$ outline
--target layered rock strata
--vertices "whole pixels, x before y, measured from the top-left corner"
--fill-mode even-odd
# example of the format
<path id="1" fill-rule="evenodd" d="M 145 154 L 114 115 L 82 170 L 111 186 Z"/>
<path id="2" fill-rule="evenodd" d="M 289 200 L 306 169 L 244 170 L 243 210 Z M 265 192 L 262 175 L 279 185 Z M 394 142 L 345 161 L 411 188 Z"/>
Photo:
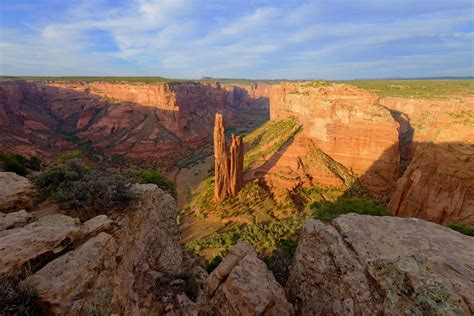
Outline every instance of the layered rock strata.
<path id="1" fill-rule="evenodd" d="M 419 219 L 405 219 L 393 217 L 378 217 L 350 214 L 340 216 L 330 224 L 315 220 L 309 221 L 304 224 L 286 287 L 289 301 L 294 303 L 296 315 L 334 315 L 385 314 L 389 315 L 412 314 L 448 314 L 469 315 L 474 312 L 474 266 L 474 243 L 472 237 L 466 236 L 445 227 Z"/>
<path id="2" fill-rule="evenodd" d="M 399 176 L 399 126 L 388 110 L 376 103 L 378 98 L 375 94 L 347 85 L 340 84 L 328 85 L 319 85 L 296 83 L 288 83 L 272 86 L 270 94 L 270 115 L 272 120 L 279 120 L 294 117 L 304 126 L 299 138 L 307 138 L 323 153 L 352 172 L 355 176 L 359 177 L 363 184 L 377 196 L 388 197 L 393 191 Z M 278 170 L 280 161 L 283 163 L 280 169 L 284 170 L 286 163 L 295 152 L 305 152 L 306 148 L 295 148 L 300 144 L 306 147 L 307 141 L 303 140 L 290 144 L 291 148 L 281 153 L 282 158 L 273 165 L 274 172 Z M 315 182 L 330 183 L 341 183 L 345 180 L 331 174 L 325 175 L 320 172 L 313 172 L 306 175 L 312 178 Z M 301 178 L 305 176 L 303 167 L 299 170 L 292 168 Z M 298 157 L 304 162 L 305 158 L 304 154 Z"/>
<path id="3" fill-rule="evenodd" d="M 52 160 L 64 151 L 80 147 L 103 157 L 136 161 L 155 162 L 157 157 L 162 165 L 171 166 L 190 151 L 209 144 L 212 136 L 212 121 L 216 112 L 224 113 L 229 119 L 229 126 L 236 128 L 246 128 L 246 124 L 262 120 L 268 111 L 268 99 L 265 88 L 252 85 L 223 85 L 216 83 L 198 83 L 188 82 L 143 84 L 98 82 L 94 83 L 72 82 L 34 82 L 13 81 L 0 83 L 0 137 L 4 140 L 0 144 L 0 150 L 27 155 L 35 154 L 44 158 L 48 161 Z"/>

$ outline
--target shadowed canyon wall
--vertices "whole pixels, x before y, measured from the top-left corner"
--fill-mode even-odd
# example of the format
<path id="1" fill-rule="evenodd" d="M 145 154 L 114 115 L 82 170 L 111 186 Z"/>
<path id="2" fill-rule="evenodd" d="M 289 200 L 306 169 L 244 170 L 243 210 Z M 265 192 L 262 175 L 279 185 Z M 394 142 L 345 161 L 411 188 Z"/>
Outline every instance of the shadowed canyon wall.
<path id="1" fill-rule="evenodd" d="M 399 175 L 399 164 L 398 133 L 399 125 L 392 117 L 388 110 L 377 104 L 377 95 L 348 85 L 321 85 L 288 83 L 272 87 L 270 95 L 270 116 L 272 120 L 296 117 L 303 125 L 303 130 L 285 152 L 280 162 L 272 167 L 274 173 L 278 173 L 278 169 L 288 169 L 288 162 L 294 161 L 293 153 L 300 153 L 299 157 L 304 160 L 315 147 L 322 151 L 321 155 L 327 155 L 344 166 L 356 176 L 362 176 L 361 180 L 375 195 L 388 196 L 393 190 Z M 315 180 L 327 185 L 344 184 L 345 179 L 341 176 L 334 174 L 315 171 L 309 175 Z M 383 155 L 389 148 L 391 153 Z M 300 174 L 305 171 L 301 168 Z"/>
<path id="2" fill-rule="evenodd" d="M 472 154 L 452 149 L 416 149 L 419 143 L 451 143 L 472 144 L 474 137 L 471 126 L 474 115 L 474 96 L 461 96 L 443 100 L 425 100 L 394 97 L 380 98 L 373 93 L 345 84 L 298 83 L 260 84 L 223 84 L 215 82 L 189 82 L 144 84 L 93 82 L 37 82 L 11 81 L 0 83 L 0 150 L 28 155 L 36 154 L 52 162 L 61 152 L 78 148 L 95 153 L 99 158 L 117 160 L 120 166 L 123 160 L 149 164 L 158 163 L 163 167 L 171 168 L 184 158 L 196 156 L 199 151 L 211 151 L 214 115 L 218 112 L 225 116 L 228 130 L 248 128 L 249 123 L 262 122 L 269 111 L 271 120 L 295 119 L 297 124 L 285 144 L 271 157 L 264 157 L 265 162 L 245 172 L 246 180 L 262 179 L 278 195 L 278 191 L 286 192 L 300 186 L 322 185 L 348 187 L 358 178 L 379 200 L 386 201 L 396 192 L 389 208 L 395 213 L 405 216 L 417 216 L 441 222 L 466 221 L 466 216 L 451 216 L 460 205 L 470 207 L 469 196 L 459 192 L 465 170 L 472 170 Z M 450 197 L 447 206 L 426 210 L 424 199 L 417 195 L 421 187 L 422 182 L 424 187 L 438 188 Z M 236 189 L 243 181 L 235 172 L 237 165 L 232 165 L 229 159 L 233 155 L 237 164 L 241 164 L 240 154 L 232 144 L 227 157 L 228 182 L 222 192 L 228 192 L 231 182 Z M 437 176 L 419 182 L 413 181 L 418 173 L 424 176 L 436 169 Z M 431 190 L 425 197 L 431 199 L 437 194 Z"/>
<path id="3" fill-rule="evenodd" d="M 268 112 L 268 99 L 264 96 L 266 89 L 253 85 L 221 85 L 217 83 L 194 83 L 190 82 L 145 84 L 115 83 L 47 82 L 30 82 L 16 81 L 0 83 L 0 134 L 2 138 L 0 150 L 29 155 L 34 154 L 53 160 L 60 152 L 78 147 L 78 143 L 89 150 L 93 150 L 108 158 L 115 156 L 162 163 L 166 166 L 171 166 L 205 144 L 210 144 L 214 115 L 218 111 L 225 114 L 231 128 L 244 129 L 250 124 L 264 120 Z"/>

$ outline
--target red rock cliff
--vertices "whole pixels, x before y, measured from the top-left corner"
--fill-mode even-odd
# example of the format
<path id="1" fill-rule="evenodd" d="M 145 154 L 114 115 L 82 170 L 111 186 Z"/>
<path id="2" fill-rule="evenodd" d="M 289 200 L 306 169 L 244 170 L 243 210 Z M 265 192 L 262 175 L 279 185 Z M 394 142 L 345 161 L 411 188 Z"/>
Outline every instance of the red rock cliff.
<path id="1" fill-rule="evenodd" d="M 366 91 L 347 85 L 338 84 L 326 86 L 319 86 L 308 83 L 287 83 L 272 86 L 270 90 L 270 115 L 272 120 L 296 117 L 303 125 L 303 131 L 297 138 L 308 138 L 311 143 L 327 155 L 353 172 L 357 176 L 361 177 L 362 182 L 373 192 L 386 196 L 392 192 L 396 183 L 399 172 L 398 124 L 392 117 L 389 111 L 377 104 L 377 96 Z M 306 141 L 295 141 L 291 146 L 309 143 Z M 317 182 L 320 174 L 312 174 Z M 305 152 L 306 148 L 301 150 L 292 150 L 292 152 Z M 321 179 L 333 183 L 338 181 L 328 179 Z M 288 156 L 293 154 L 287 149 Z M 304 153 L 300 158 L 305 159 Z"/>
<path id="2" fill-rule="evenodd" d="M 61 152 L 75 148 L 78 142 L 95 150 L 98 154 L 109 158 L 113 156 L 138 159 L 170 166 L 180 160 L 186 152 L 210 143 L 214 114 L 218 111 L 225 114 L 229 119 L 229 127 L 237 128 L 244 127 L 246 123 L 262 119 L 268 110 L 268 98 L 264 97 L 265 88 L 254 85 L 221 85 L 217 83 L 194 83 L 190 82 L 143 84 L 97 82 L 93 83 L 69 82 L 4 82 L 0 84 L 0 150 L 30 155 L 35 154 L 51 160 Z M 77 139 L 73 142 L 64 141 L 71 138 L 71 134 Z"/>

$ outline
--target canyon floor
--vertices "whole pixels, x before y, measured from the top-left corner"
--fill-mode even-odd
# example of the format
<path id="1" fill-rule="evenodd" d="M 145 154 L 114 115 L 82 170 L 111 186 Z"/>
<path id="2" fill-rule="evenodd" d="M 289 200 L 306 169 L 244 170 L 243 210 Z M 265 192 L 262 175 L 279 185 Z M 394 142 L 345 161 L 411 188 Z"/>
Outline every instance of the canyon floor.
<path id="1" fill-rule="evenodd" d="M 0 166 L 6 172 L 0 172 L 0 303 L 0 313 L 80 314 L 249 315 L 368 314 L 474 314 L 474 236 L 474 80 L 409 80 L 333 82 L 244 82 L 188 81 L 94 78 L 3 78 L 0 82 Z M 215 113 L 222 113 L 228 145 L 232 134 L 243 136 L 243 188 L 221 201 L 214 199 L 215 170 L 212 138 Z"/>

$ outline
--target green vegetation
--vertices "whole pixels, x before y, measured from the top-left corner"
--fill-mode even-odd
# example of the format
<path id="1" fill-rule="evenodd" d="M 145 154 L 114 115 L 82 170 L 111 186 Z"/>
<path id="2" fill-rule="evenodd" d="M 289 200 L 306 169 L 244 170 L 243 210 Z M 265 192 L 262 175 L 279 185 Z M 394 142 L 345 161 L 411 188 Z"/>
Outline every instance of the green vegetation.
<path id="1" fill-rule="evenodd" d="M 193 253 L 197 253 L 203 249 L 216 248 L 221 248 L 226 250 L 238 242 L 243 241 L 249 242 L 256 250 L 260 255 L 271 255 L 284 240 L 293 239 L 297 239 L 303 220 L 311 218 L 307 216 L 278 221 L 274 221 L 267 224 L 260 224 L 248 225 L 242 228 L 238 228 L 229 232 L 219 233 L 215 233 L 203 239 L 191 242 L 186 245 L 186 250 Z"/>
<path id="2" fill-rule="evenodd" d="M 6 153 L 0 152 L 0 170 L 8 172 L 13 172 L 17 174 L 22 176 L 26 176 L 30 171 L 39 171 L 42 165 L 42 162 L 40 158 L 36 156 L 31 156 L 29 159 L 21 155 L 16 154 Z"/>
<path id="3" fill-rule="evenodd" d="M 73 159 L 77 159 L 81 158 L 82 154 L 81 150 L 77 149 L 75 150 L 67 151 L 63 153 L 58 157 L 58 161 L 61 163 L 63 163 L 69 160 Z"/>
<path id="4" fill-rule="evenodd" d="M 316 202 L 311 205 L 315 215 L 315 218 L 323 220 L 331 220 L 343 214 L 351 213 L 355 213 L 363 215 L 384 216 L 392 216 L 392 214 L 387 210 L 385 206 L 377 204 L 372 200 L 366 198 L 362 199 L 358 198 L 352 198 L 340 197 L 333 202 L 321 201 Z"/>
<path id="5" fill-rule="evenodd" d="M 65 135 L 64 140 L 71 143 L 78 143 L 80 140 L 80 138 L 76 136 L 66 136 Z"/>
<path id="6" fill-rule="evenodd" d="M 462 224 L 458 224 L 452 223 L 451 224 L 447 224 L 446 226 L 463 234 L 470 236 L 474 236 L 474 226 Z"/>
<path id="7" fill-rule="evenodd" d="M 244 150 L 245 154 L 244 163 L 244 169 L 252 168 L 255 165 L 259 158 L 265 158 L 279 150 L 283 146 L 286 144 L 301 130 L 295 118 L 291 118 L 286 120 L 270 121 L 267 122 L 260 127 L 244 137 Z"/>
<path id="8" fill-rule="evenodd" d="M 467 79 L 465 80 L 362 80 L 346 81 L 346 83 L 377 93 L 381 97 L 388 97 L 392 96 L 399 97 L 404 97 L 430 99 L 445 99 L 455 95 L 474 95 L 474 80 Z"/>
<path id="9" fill-rule="evenodd" d="M 158 171 L 153 169 L 151 170 L 142 170 L 138 172 L 135 176 L 137 182 L 140 183 L 150 183 L 155 184 L 160 188 L 168 192 L 174 197 L 176 198 L 176 190 L 173 182 L 160 175 Z"/>
<path id="10" fill-rule="evenodd" d="M 126 207 L 131 201 L 135 200 L 136 196 L 131 190 L 131 185 L 124 176 L 110 173 L 100 168 L 93 168 L 83 165 L 78 159 L 72 159 L 65 162 L 50 166 L 38 174 L 32 177 L 32 181 L 38 188 L 37 202 L 47 199 L 51 199 L 68 209 L 76 210 L 87 210 L 94 214 L 104 214 L 115 208 L 126 209 Z"/>

